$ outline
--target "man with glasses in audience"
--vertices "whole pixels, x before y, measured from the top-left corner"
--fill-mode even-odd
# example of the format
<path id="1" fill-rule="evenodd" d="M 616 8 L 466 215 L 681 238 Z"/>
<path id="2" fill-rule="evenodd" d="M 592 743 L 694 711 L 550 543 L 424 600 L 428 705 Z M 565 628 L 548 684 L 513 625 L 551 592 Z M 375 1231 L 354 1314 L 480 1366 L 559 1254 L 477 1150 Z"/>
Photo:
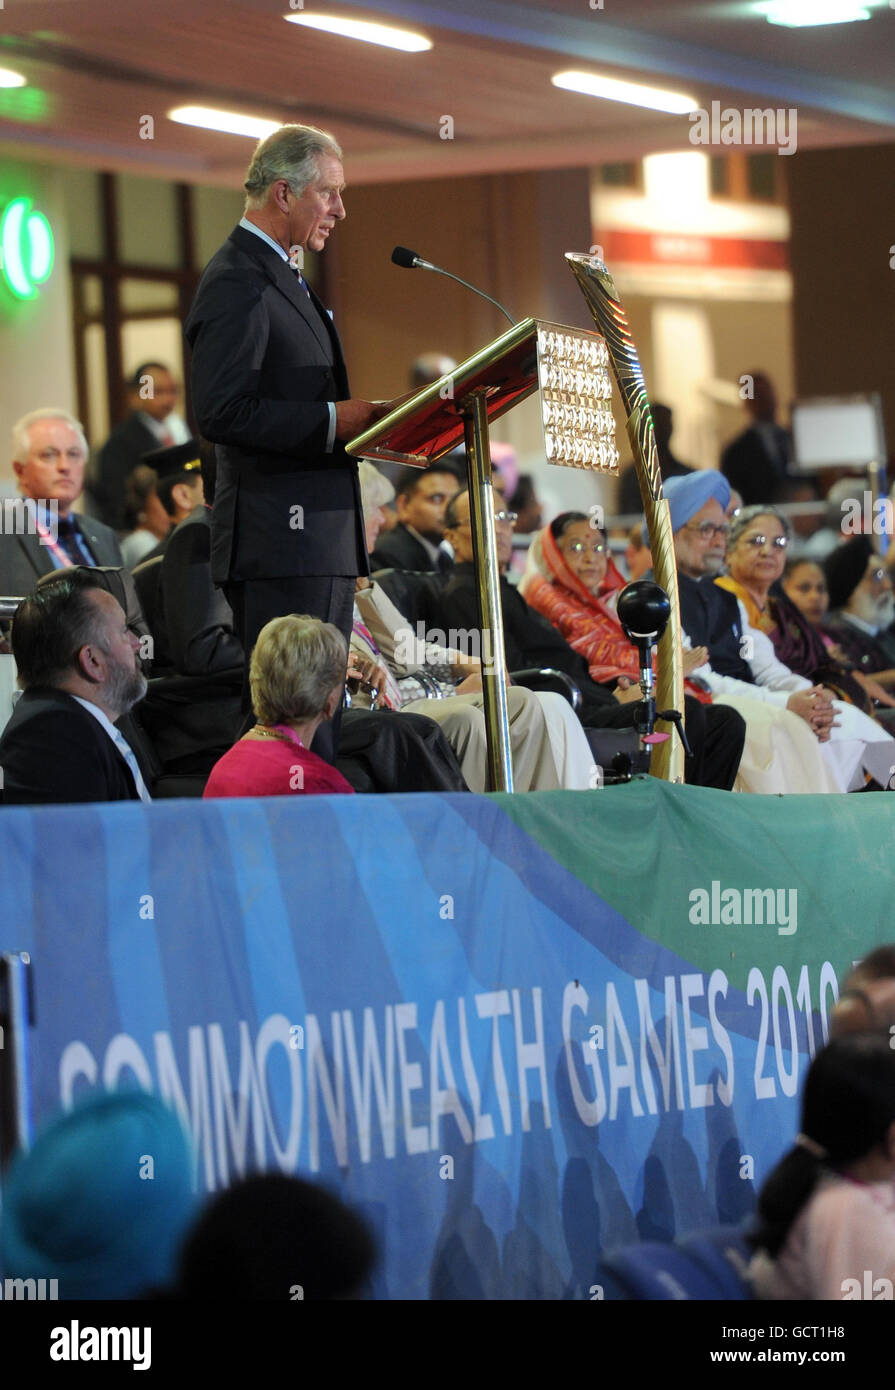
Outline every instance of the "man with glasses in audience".
<path id="1" fill-rule="evenodd" d="M 22 417 L 13 427 L 13 466 L 24 501 L 0 500 L 0 596 L 20 597 L 31 592 L 42 575 L 74 566 L 121 566 L 123 561 L 115 533 L 101 522 L 72 510 L 82 495 L 88 448 L 81 424 L 65 410 L 47 408 L 34 411 Z"/>

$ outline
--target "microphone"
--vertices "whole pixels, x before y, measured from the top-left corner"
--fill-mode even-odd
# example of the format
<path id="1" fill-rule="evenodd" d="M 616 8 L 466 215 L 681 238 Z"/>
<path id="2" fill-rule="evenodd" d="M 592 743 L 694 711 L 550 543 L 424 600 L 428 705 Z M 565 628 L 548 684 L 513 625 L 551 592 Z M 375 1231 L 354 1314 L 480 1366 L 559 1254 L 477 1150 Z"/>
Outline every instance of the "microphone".
<path id="1" fill-rule="evenodd" d="M 391 259 L 394 264 L 403 268 L 422 268 L 445 276 L 462 285 L 486 300 L 499 310 L 513 326 L 517 322 L 505 307 L 485 292 L 456 275 L 425 260 L 412 251 L 404 247 L 396 246 L 391 255 Z"/>
<path id="2" fill-rule="evenodd" d="M 668 623 L 671 607 L 668 595 L 662 587 L 650 581 L 640 580 L 628 584 L 617 597 L 616 612 L 626 636 L 638 649 L 642 698 L 635 709 L 635 726 L 641 737 L 641 743 L 648 746 L 665 740 L 669 736 L 653 732 L 656 718 L 674 723 L 687 756 L 692 758 L 692 752 L 686 736 L 680 712 L 674 710 L 656 711 L 651 653 L 653 645 L 660 640 Z"/>

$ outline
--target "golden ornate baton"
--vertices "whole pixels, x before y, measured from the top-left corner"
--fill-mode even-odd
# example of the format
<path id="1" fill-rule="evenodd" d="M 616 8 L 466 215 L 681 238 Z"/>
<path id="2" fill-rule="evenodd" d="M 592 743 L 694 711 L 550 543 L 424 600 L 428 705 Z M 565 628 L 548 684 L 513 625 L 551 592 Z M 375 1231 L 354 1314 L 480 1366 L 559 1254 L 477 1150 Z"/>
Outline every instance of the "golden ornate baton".
<path id="1" fill-rule="evenodd" d="M 658 645 L 656 702 L 659 709 L 676 709 L 685 714 L 678 586 L 669 508 L 664 496 L 651 415 L 643 375 L 626 314 L 613 280 L 604 263 L 597 256 L 570 252 L 565 255 L 608 350 L 611 369 L 623 401 L 627 419 L 627 430 L 646 518 L 655 580 L 667 593 L 672 607 L 666 630 Z M 684 781 L 684 753 L 680 741 L 673 736 L 652 749 L 650 770 L 655 776 L 676 782 Z"/>

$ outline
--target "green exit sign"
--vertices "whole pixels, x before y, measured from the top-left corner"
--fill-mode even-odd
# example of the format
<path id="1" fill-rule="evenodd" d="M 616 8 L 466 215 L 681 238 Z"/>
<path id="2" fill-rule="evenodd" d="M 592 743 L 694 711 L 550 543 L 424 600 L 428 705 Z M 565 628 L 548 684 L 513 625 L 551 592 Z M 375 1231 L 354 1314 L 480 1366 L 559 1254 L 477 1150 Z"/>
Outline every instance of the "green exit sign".
<path id="1" fill-rule="evenodd" d="M 33 208 L 29 197 L 16 197 L 6 205 L 0 218 L 0 272 L 8 288 L 16 298 L 24 300 L 36 298 L 39 292 L 38 287 L 47 281 L 52 271 L 55 257 L 54 241 L 50 225 L 44 214 Z"/>

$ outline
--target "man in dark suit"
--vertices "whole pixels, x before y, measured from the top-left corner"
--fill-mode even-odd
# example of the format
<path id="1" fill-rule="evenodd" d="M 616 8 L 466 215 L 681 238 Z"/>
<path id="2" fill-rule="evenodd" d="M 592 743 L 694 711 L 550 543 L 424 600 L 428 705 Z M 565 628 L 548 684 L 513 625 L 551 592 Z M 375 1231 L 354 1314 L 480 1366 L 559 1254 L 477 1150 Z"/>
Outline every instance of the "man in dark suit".
<path id="1" fill-rule="evenodd" d="M 745 379 L 751 380 L 752 394 L 744 403 L 753 423 L 723 449 L 720 469 L 730 484 L 742 497 L 743 505 L 762 504 L 775 501 L 789 475 L 793 457 L 791 440 L 788 432 L 776 423 L 777 397 L 773 384 L 764 373 L 754 372 Z"/>
<path id="2" fill-rule="evenodd" d="M 96 477 L 90 490 L 105 523 L 115 528 L 123 528 L 127 479 L 141 461 L 142 455 L 148 451 L 181 443 L 187 431 L 183 422 L 172 414 L 179 395 L 178 385 L 168 367 L 162 363 L 146 362 L 139 366 L 127 382 L 132 408 L 126 419 L 114 428 L 97 455 Z"/>
<path id="3" fill-rule="evenodd" d="M 450 567 L 450 560 L 440 548 L 444 533 L 444 516 L 447 503 L 462 485 L 453 470 L 436 465 L 422 470 L 408 470 L 409 475 L 399 482 L 396 494 L 398 524 L 379 538 L 371 559 L 372 569 L 393 568 L 410 571 L 439 571 Z"/>
<path id="4" fill-rule="evenodd" d="M 355 577 L 369 573 L 356 464 L 342 447 L 389 408 L 350 398 L 343 353 L 330 316 L 301 273 L 304 250 L 322 251 L 336 222 L 344 218 L 342 152 L 331 136 L 308 126 L 283 126 L 257 146 L 246 176 L 247 212 L 204 271 L 184 329 L 192 350 L 193 401 L 200 433 L 216 445 L 217 481 L 212 521 L 212 563 L 214 580 L 224 586 L 247 658 L 262 627 L 273 617 L 296 612 L 334 623 L 348 640 L 351 630 Z M 320 729 L 314 750 L 332 758 L 334 720 Z"/>
<path id="5" fill-rule="evenodd" d="M 133 749 L 115 725 L 144 695 L 147 687 L 138 662 L 139 639 L 128 629 L 126 616 L 118 601 L 88 572 L 76 568 L 43 585 L 19 606 L 12 624 L 12 647 L 23 692 L 0 738 L 0 785 L 4 804 L 66 803 L 150 799 Z"/>
<path id="6" fill-rule="evenodd" d="M 17 597 L 29 594 L 43 575 L 72 565 L 121 566 L 123 561 L 115 533 L 102 523 L 71 510 L 82 494 L 87 448 L 81 425 L 62 410 L 39 410 L 23 417 L 14 427 L 14 467 L 25 502 L 21 504 L 2 503 L 4 523 L 13 513 L 13 506 L 18 506 L 17 524 L 0 526 L 0 595 Z"/>

